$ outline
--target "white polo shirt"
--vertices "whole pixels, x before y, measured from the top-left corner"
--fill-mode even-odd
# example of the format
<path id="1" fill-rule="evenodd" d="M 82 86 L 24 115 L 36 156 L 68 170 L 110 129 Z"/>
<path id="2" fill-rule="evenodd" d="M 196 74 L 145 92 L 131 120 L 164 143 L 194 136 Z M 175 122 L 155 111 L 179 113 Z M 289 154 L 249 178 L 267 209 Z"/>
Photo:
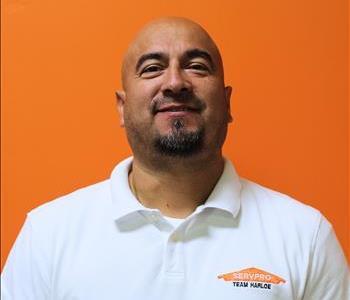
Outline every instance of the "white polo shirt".
<path id="1" fill-rule="evenodd" d="M 43 205 L 30 212 L 9 256 L 2 275 L 1 300 L 101 300 L 108 299 L 136 300 L 141 299 L 158 300 L 189 300 L 236 299 L 243 300 L 268 299 L 285 300 L 289 299 L 342 300 L 349 299 L 349 276 L 347 263 L 330 224 L 319 212 L 284 195 L 238 177 L 231 163 L 227 161 L 222 175 L 205 204 L 200 206 L 188 217 L 182 221 L 165 219 L 158 210 L 143 207 L 131 193 L 128 183 L 128 172 L 133 158 L 129 158 L 117 165 L 110 179 L 82 189 Z"/>

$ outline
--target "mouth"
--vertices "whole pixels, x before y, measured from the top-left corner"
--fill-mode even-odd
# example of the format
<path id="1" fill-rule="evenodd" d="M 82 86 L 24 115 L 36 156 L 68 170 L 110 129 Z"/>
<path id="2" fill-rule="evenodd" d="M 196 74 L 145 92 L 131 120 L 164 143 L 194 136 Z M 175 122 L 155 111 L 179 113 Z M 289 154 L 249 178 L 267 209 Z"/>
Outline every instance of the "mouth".
<path id="1" fill-rule="evenodd" d="M 162 106 L 158 109 L 156 109 L 155 113 L 173 112 L 200 112 L 200 110 L 194 107 L 193 107 L 186 105 L 165 105 L 163 106 Z"/>

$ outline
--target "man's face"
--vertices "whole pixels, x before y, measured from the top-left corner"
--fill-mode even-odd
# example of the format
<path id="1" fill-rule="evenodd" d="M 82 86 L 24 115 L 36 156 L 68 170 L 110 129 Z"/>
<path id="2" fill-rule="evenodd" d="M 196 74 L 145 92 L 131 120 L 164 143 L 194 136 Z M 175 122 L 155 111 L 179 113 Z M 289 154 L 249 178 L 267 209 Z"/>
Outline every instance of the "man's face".
<path id="1" fill-rule="evenodd" d="M 171 156 L 179 156 L 184 157 L 211 150 L 220 150 L 226 135 L 227 124 L 231 119 L 229 108 L 230 87 L 224 87 L 222 65 L 220 56 L 213 42 L 201 28 L 192 24 L 177 22 L 169 22 L 151 26 L 142 32 L 129 51 L 124 62 L 123 73 L 124 92 L 118 92 L 118 98 L 122 124 L 126 129 L 129 142 L 135 154 L 152 151 Z"/>

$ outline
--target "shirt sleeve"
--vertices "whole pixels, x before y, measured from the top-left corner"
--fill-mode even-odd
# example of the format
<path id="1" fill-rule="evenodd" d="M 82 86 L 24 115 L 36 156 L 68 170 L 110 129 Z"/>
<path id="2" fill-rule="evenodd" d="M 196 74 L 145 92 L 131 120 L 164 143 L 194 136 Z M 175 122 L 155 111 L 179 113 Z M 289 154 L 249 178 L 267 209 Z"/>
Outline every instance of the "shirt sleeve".
<path id="1" fill-rule="evenodd" d="M 30 216 L 28 216 L 11 250 L 1 276 L 1 300 L 41 300 L 48 299 L 49 297 L 47 262 L 39 249 L 40 243 L 45 242 L 39 240 L 38 236 L 36 236 L 31 223 Z"/>
<path id="2" fill-rule="evenodd" d="M 348 264 L 331 224 L 322 216 L 320 222 L 314 245 L 314 249 L 312 255 L 311 264 L 309 267 L 309 272 L 303 299 L 306 300 L 350 300 L 350 281 Z"/>

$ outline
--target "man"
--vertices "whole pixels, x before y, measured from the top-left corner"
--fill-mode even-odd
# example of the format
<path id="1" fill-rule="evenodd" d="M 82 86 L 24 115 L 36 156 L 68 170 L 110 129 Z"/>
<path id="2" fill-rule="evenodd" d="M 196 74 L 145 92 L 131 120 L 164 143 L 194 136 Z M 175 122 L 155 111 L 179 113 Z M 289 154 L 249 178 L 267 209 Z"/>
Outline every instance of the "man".
<path id="1" fill-rule="evenodd" d="M 349 299 L 349 282 L 347 264 L 330 224 L 319 212 L 288 197 L 238 177 L 232 164 L 223 158 L 221 149 L 226 136 L 228 122 L 232 121 L 230 110 L 231 87 L 224 85 L 224 73 L 220 53 L 210 36 L 197 23 L 181 18 L 163 18 L 148 24 L 137 36 L 127 51 L 123 62 L 122 73 L 123 91 L 117 92 L 121 124 L 125 129 L 134 155 L 116 166 L 109 180 L 98 183 L 46 204 L 30 212 L 5 266 L 2 279 L 2 299 L 154 299 L 300 299 L 335 300 Z"/>

